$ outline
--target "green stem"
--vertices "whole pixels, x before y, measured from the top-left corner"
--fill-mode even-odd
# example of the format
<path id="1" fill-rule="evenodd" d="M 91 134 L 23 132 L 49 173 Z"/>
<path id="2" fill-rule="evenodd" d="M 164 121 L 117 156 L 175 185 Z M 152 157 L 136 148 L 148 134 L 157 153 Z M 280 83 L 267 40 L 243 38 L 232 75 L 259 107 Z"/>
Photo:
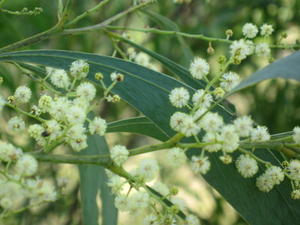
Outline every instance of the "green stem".
<path id="1" fill-rule="evenodd" d="M 46 122 L 47 121 L 39 117 L 25 111 L 19 108 L 12 104 L 8 103 L 6 103 L 6 106 L 11 108 L 15 110 L 15 111 L 27 116 L 36 120 L 37 120 L 42 123 Z"/>
<path id="2" fill-rule="evenodd" d="M 243 153 L 246 154 L 247 154 L 253 158 L 257 161 L 263 164 L 267 167 L 271 165 L 271 163 L 263 160 L 262 159 L 258 157 L 254 154 L 253 153 L 242 148 L 239 148 L 238 150 Z"/>
<path id="3" fill-rule="evenodd" d="M 111 0 L 104 0 L 100 2 L 97 5 L 90 9 L 86 11 L 72 20 L 73 21 L 68 22 L 64 27 L 69 27 L 81 20 L 87 16 L 100 9 Z"/>

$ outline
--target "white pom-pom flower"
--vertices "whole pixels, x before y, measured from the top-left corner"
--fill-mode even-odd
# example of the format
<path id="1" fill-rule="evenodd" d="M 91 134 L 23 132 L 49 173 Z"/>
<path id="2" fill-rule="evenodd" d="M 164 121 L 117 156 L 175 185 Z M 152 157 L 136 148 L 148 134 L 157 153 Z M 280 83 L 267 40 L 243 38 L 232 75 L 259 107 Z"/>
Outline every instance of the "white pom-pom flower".
<path id="1" fill-rule="evenodd" d="M 185 88 L 181 87 L 179 88 L 174 88 L 171 92 L 169 96 L 169 99 L 172 105 L 176 107 L 181 108 L 187 105 L 190 98 L 189 92 Z"/>
<path id="2" fill-rule="evenodd" d="M 45 123 L 45 129 L 49 135 L 49 139 L 53 141 L 54 140 L 59 137 L 62 133 L 60 125 L 56 120 L 50 120 Z"/>
<path id="3" fill-rule="evenodd" d="M 238 118 L 234 120 L 234 124 L 235 128 L 238 133 L 240 137 L 248 137 L 250 134 L 252 130 L 253 126 L 253 122 L 251 118 L 252 117 L 246 116 L 241 116 L 243 117 L 238 117 Z"/>
<path id="4" fill-rule="evenodd" d="M 89 70 L 89 65 L 86 61 L 82 60 L 77 60 L 73 62 L 72 63 L 70 67 L 70 72 L 71 76 L 72 76 L 77 79 L 81 79 L 87 77 Z"/>
<path id="5" fill-rule="evenodd" d="M 47 95 L 42 95 L 44 96 L 41 96 L 38 103 L 38 107 L 39 107 L 41 111 L 45 113 L 45 112 L 49 112 L 51 108 L 51 105 L 53 101 L 52 97 Z"/>
<path id="6" fill-rule="evenodd" d="M 191 74 L 195 79 L 199 79 L 199 80 L 206 76 L 209 72 L 210 67 L 206 60 L 199 57 L 196 57 L 192 62 L 190 65 L 190 66 L 189 70 Z"/>
<path id="7" fill-rule="evenodd" d="M 196 123 L 194 122 L 194 118 L 191 116 L 189 116 L 184 118 L 180 131 L 183 134 L 187 137 L 193 136 L 197 135 L 200 131 L 201 130 L 200 126 Z"/>
<path id="8" fill-rule="evenodd" d="M 76 93 L 77 97 L 81 98 L 88 101 L 92 101 L 95 97 L 96 93 L 96 90 L 93 84 L 86 82 L 82 83 L 76 88 Z"/>
<path id="9" fill-rule="evenodd" d="M 235 57 L 239 60 L 243 60 L 244 59 L 248 56 L 252 54 L 253 54 L 254 49 L 253 42 L 249 41 L 246 41 L 242 39 L 241 40 L 233 41 L 233 42 L 230 46 L 230 51 L 231 55 Z"/>
<path id="10" fill-rule="evenodd" d="M 289 177 L 294 180 L 296 181 L 300 181 L 300 161 L 298 160 L 291 160 L 287 168 L 287 169 L 289 173 Z"/>
<path id="11" fill-rule="evenodd" d="M 86 115 L 85 111 L 81 108 L 77 106 L 73 106 L 68 109 L 68 113 L 66 114 L 66 118 L 69 123 L 72 124 L 81 124 L 85 121 L 86 117 Z"/>
<path id="12" fill-rule="evenodd" d="M 264 173 L 265 174 L 263 174 L 256 179 L 256 185 L 259 190 L 263 192 L 268 192 L 272 190 L 274 186 L 275 185 L 270 177 Z"/>
<path id="13" fill-rule="evenodd" d="M 266 141 L 270 140 L 270 135 L 268 131 L 267 127 L 263 126 L 258 126 L 255 128 L 253 128 L 250 135 L 251 141 L 255 141 L 259 142 Z"/>
<path id="14" fill-rule="evenodd" d="M 203 157 L 203 158 L 197 156 L 193 156 L 191 160 L 191 167 L 194 173 L 199 174 L 205 174 L 209 171 L 211 164 L 207 157 Z"/>
<path id="15" fill-rule="evenodd" d="M 199 122 L 199 124 L 205 131 L 210 132 L 214 132 L 219 131 L 219 130 L 223 125 L 223 119 L 218 113 L 208 112 L 208 113 L 203 116 L 203 117 Z"/>
<path id="16" fill-rule="evenodd" d="M 170 127 L 175 131 L 180 132 L 181 128 L 182 130 L 183 123 L 186 119 L 187 117 L 188 119 L 189 115 L 181 112 L 176 112 L 171 116 L 170 121 Z"/>
<path id="17" fill-rule="evenodd" d="M 15 167 L 17 174 L 22 175 L 20 176 L 25 176 L 25 177 L 34 175 L 37 172 L 38 164 L 37 160 L 32 156 L 28 154 L 23 154 L 17 161 Z"/>
<path id="18" fill-rule="evenodd" d="M 157 175 L 159 171 L 159 167 L 157 162 L 155 159 L 147 158 L 141 161 L 136 171 L 135 170 L 136 175 L 143 179 L 143 180 L 147 182 L 153 180 Z"/>
<path id="19" fill-rule="evenodd" d="M 110 154 L 112 159 L 116 164 L 120 166 L 121 165 L 128 159 L 129 153 L 129 152 L 125 146 L 119 145 L 114 146 L 111 150 L 111 152 Z"/>
<path id="20" fill-rule="evenodd" d="M 236 166 L 238 171 L 243 177 L 248 178 L 252 177 L 257 173 L 259 168 L 256 160 L 252 158 L 248 155 L 240 155 L 237 160 L 236 162 Z"/>
<path id="21" fill-rule="evenodd" d="M 8 121 L 8 125 L 9 129 L 15 132 L 19 132 L 24 130 L 25 128 L 25 123 L 23 119 L 17 116 L 14 117 L 13 117 Z"/>
<path id="22" fill-rule="evenodd" d="M 261 32 L 260 30 L 260 34 L 263 36 L 267 36 L 266 37 L 271 35 L 272 34 L 274 30 L 272 25 L 268 24 L 263 24 L 260 28 Z"/>
<path id="23" fill-rule="evenodd" d="M 30 98 L 31 98 L 32 94 L 31 90 L 28 87 L 24 86 L 19 86 L 16 90 L 14 94 L 14 96 L 17 102 L 24 103 L 25 103 L 29 102 Z"/>
<path id="24" fill-rule="evenodd" d="M 170 191 L 168 187 L 164 184 L 160 182 L 156 182 L 152 187 L 153 189 L 159 193 L 164 196 L 166 196 L 170 194 Z"/>
<path id="25" fill-rule="evenodd" d="M 221 131 L 220 140 L 222 140 L 222 149 L 225 153 L 226 152 L 230 153 L 234 151 L 238 148 L 239 144 L 239 136 L 235 129 L 236 128 L 232 125 L 227 125 L 223 127 Z"/>
<path id="26" fill-rule="evenodd" d="M 188 216 L 187 214 L 186 221 L 186 225 L 200 225 L 200 221 L 199 220 L 195 215 L 189 214 Z"/>
<path id="27" fill-rule="evenodd" d="M 275 185 L 279 185 L 284 179 L 284 173 L 280 167 L 276 166 L 272 166 L 266 169 L 268 170 L 265 171 L 265 175 L 269 177 L 272 181 L 274 184 Z"/>
<path id="28" fill-rule="evenodd" d="M 65 70 L 61 69 L 53 69 L 51 72 L 50 76 L 50 80 L 53 85 L 59 88 L 66 89 L 68 88 L 70 84 L 70 80 Z"/>
<path id="29" fill-rule="evenodd" d="M 212 95 L 208 94 L 207 95 L 203 89 L 199 89 L 201 90 L 197 90 L 194 94 L 192 98 L 192 99 L 194 106 L 198 106 L 197 107 L 201 106 L 201 108 L 208 108 L 211 104 L 213 100 L 213 99 Z"/>
<path id="30" fill-rule="evenodd" d="M 266 43 L 260 43 L 256 45 L 255 50 L 256 55 L 261 56 L 269 56 L 271 51 L 269 45 Z"/>
<path id="31" fill-rule="evenodd" d="M 171 149 L 167 152 L 166 158 L 167 162 L 171 167 L 175 167 L 176 168 L 182 166 L 186 161 L 186 156 L 182 148 L 175 147 Z"/>
<path id="32" fill-rule="evenodd" d="M 128 200 L 127 196 L 119 195 L 117 196 L 116 197 L 114 203 L 117 209 L 121 211 L 127 211 L 131 210 L 129 208 Z"/>
<path id="33" fill-rule="evenodd" d="M 99 117 L 95 117 L 89 124 L 89 130 L 91 134 L 97 134 L 101 136 L 103 136 L 105 133 L 107 128 L 107 124 L 105 120 Z"/>
<path id="34" fill-rule="evenodd" d="M 293 139 L 296 144 L 300 144 L 300 126 L 299 128 L 298 126 L 293 129 L 294 134 L 293 135 Z"/>
<path id="35" fill-rule="evenodd" d="M 218 143 L 220 140 L 220 135 L 217 133 L 213 132 L 209 132 L 205 134 L 202 140 L 205 143 L 212 143 L 208 145 L 206 145 L 202 148 L 206 151 L 211 152 L 216 152 L 220 150 L 222 146 L 220 143 Z"/>
<path id="36" fill-rule="evenodd" d="M 255 37 L 256 37 L 257 33 L 258 33 L 258 29 L 257 26 L 251 23 L 247 23 L 243 26 L 242 31 L 244 36 L 248 38 L 252 38 L 251 39 Z"/>
<path id="37" fill-rule="evenodd" d="M 223 75 L 221 79 L 222 80 L 220 84 L 220 85 L 224 90 L 228 92 L 230 91 L 240 83 L 240 78 L 238 74 L 233 72 L 229 72 L 224 74 Z"/>

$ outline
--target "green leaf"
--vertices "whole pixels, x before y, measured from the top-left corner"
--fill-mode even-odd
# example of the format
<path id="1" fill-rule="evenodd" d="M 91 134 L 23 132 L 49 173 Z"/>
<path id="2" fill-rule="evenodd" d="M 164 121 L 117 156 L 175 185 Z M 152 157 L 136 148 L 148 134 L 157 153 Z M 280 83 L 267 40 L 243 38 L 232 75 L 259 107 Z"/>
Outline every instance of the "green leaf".
<path id="1" fill-rule="evenodd" d="M 117 210 L 114 206 L 114 199 L 111 192 L 109 188 L 106 184 L 107 178 L 104 168 L 94 165 L 79 165 L 80 181 L 80 191 L 82 207 L 83 221 L 83 225 L 98 225 L 99 209 L 96 201 L 98 193 L 100 192 L 103 207 L 102 214 L 102 225 L 117 225 Z M 108 153 L 108 147 L 104 138 L 97 135 L 93 135 L 88 137 L 88 148 L 77 154 L 82 155 L 95 155 L 104 154 Z"/>
<path id="2" fill-rule="evenodd" d="M 4 54 L 0 55 L 0 61 L 18 61 L 37 64 L 65 69 L 68 69 L 70 63 L 76 59 L 86 59 L 90 65 L 90 73 L 88 79 L 95 82 L 94 77 L 94 72 L 102 72 L 104 75 L 104 81 L 107 85 L 111 83 L 109 76 L 111 72 L 116 71 L 123 73 L 126 76 L 124 82 L 117 84 L 113 91 L 134 107 L 145 115 L 148 119 L 152 121 L 169 136 L 175 135 L 169 126 L 169 118 L 175 110 L 168 101 L 169 91 L 176 87 L 185 86 L 192 93 L 194 89 L 165 75 L 133 63 L 114 58 L 92 54 L 64 51 L 42 50 L 40 51 L 27 51 Z M 212 168 L 205 178 L 251 225 L 285 225 L 298 224 L 300 216 L 300 205 L 299 201 L 291 200 L 289 196 L 291 189 L 290 183 L 287 180 L 269 193 L 261 193 L 255 186 L 255 179 L 245 179 L 240 176 L 236 170 L 234 165 L 224 165 L 218 160 L 219 154 L 212 154 L 210 157 L 212 164 Z M 264 149 L 256 152 L 267 160 L 272 160 L 274 156 Z M 218 109 L 228 123 L 233 117 L 228 112 L 219 107 Z M 189 154 L 199 154 L 199 149 L 189 151 Z"/>
<path id="3" fill-rule="evenodd" d="M 300 51 L 298 51 L 288 56 L 278 60 L 273 63 L 272 63 L 260 70 L 254 73 L 248 77 L 243 81 L 235 88 L 232 90 L 230 94 L 234 93 L 249 86 L 254 85 L 261 81 L 268 79 L 280 78 L 287 79 L 293 79 L 299 81 L 300 81 L 300 73 L 299 75 L 300 67 Z"/>
<path id="4" fill-rule="evenodd" d="M 176 23 L 173 22 L 173 21 L 166 17 L 156 13 L 152 11 L 146 10 L 142 10 L 145 14 L 149 16 L 149 18 L 157 24 L 161 26 L 163 29 L 171 31 L 180 31 Z M 182 36 L 174 35 L 176 38 L 180 46 L 183 53 L 184 59 L 184 65 L 188 66 L 191 62 L 193 58 L 193 53 L 189 46 L 186 43 L 183 37 Z"/>
<path id="5" fill-rule="evenodd" d="M 122 132 L 135 133 L 145 135 L 159 140 L 164 141 L 168 140 L 170 137 L 164 132 L 154 123 L 147 118 L 145 117 L 136 117 L 134 118 L 133 118 L 122 120 L 112 122 L 108 124 L 107 132 Z"/>

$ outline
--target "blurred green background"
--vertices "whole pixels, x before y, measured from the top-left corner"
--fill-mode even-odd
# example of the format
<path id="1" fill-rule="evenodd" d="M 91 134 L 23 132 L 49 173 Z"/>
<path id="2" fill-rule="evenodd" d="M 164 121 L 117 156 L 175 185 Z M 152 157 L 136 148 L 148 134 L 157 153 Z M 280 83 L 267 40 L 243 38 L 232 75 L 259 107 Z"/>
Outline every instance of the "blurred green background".
<path id="1" fill-rule="evenodd" d="M 241 26 L 247 22 L 252 22 L 258 25 L 269 23 L 275 27 L 274 41 L 279 40 L 282 32 L 287 32 L 288 38 L 282 42 L 293 43 L 300 35 L 300 0 L 242 0 L 238 1 L 232 0 L 221 1 L 217 0 L 194 0 L 189 4 L 174 4 L 172 0 L 160 0 L 155 5 L 146 8 L 167 17 L 178 25 L 179 29 L 184 32 L 225 38 L 225 30 L 233 29 L 235 39 L 241 37 Z M 271 133 L 287 131 L 300 124 L 300 92 L 297 91 L 298 87 L 293 81 L 279 80 L 271 80 L 247 89 L 231 97 L 230 101 L 236 105 L 238 114 L 250 114 L 257 122 L 270 128 Z M 170 172 L 162 160 L 159 161 L 163 168 L 161 175 L 162 180 L 172 186 L 180 186 L 180 196 L 184 198 L 191 210 L 199 216 L 204 224 L 219 225 L 242 225 L 247 223 L 228 205 L 225 200 L 202 180 L 193 176 L 188 168 Z M 36 209 L 26 210 L 19 214 L 6 220 L 3 225 L 15 224 L 28 225 L 52 224 L 61 225 L 72 225 L 81 224 L 78 173 L 75 166 L 67 165 L 52 166 L 42 165 L 40 173 L 50 175 L 60 186 L 62 174 L 70 181 L 63 189 L 63 196 L 57 202 L 45 205 Z M 56 23 L 56 2 L 47 0 L 11 0 L 4 4 L 3 8 L 14 10 L 19 10 L 25 7 L 31 9 L 35 7 L 42 7 L 44 12 L 36 16 L 16 16 L 0 12 L 0 45 L 4 46 L 50 28 Z M 223 44 L 213 44 L 216 54 L 212 55 L 207 54 L 208 43 L 200 40 L 192 39 L 185 39 L 187 45 L 185 50 L 180 46 L 177 37 L 128 32 L 132 39 L 157 52 L 185 66 L 189 65 L 189 59 L 183 56 L 183 51 L 190 51 L 193 55 L 208 58 L 212 66 L 216 65 L 217 55 L 228 54 L 228 46 Z M 101 30 L 80 35 L 57 37 L 32 45 L 26 49 L 57 49 L 74 50 L 107 55 L 112 55 L 114 49 L 111 41 Z M 77 27 L 95 24 L 131 6 L 133 1 L 112 0 L 103 9 L 80 21 Z M 0 76 L 4 77 L 4 83 L 1 87 L 1 93 L 11 94 L 16 86 L 26 83 L 35 88 L 35 83 L 25 78 L 20 79 L 20 72 L 10 65 L 0 63 Z M 99 108 L 99 113 L 109 121 L 140 115 L 133 109 L 124 103 L 114 105 L 106 103 Z M 142 28 L 148 26 L 160 28 L 150 17 L 140 11 L 117 21 L 114 25 L 137 27 Z M 233 68 L 236 72 L 245 77 L 268 63 L 268 59 L 262 60 L 253 55 L 240 65 Z M 147 138 L 131 134 L 108 135 L 108 140 L 111 144 L 117 141 L 131 147 L 154 141 Z M 100 2 L 93 0 L 72 0 L 70 8 L 70 19 Z M 119 218 L 119 224 L 138 224 L 133 216 L 121 214 Z M 291 50 L 273 50 L 273 55 L 275 59 L 291 53 Z M 0 127 L 1 137 L 16 139 L 8 134 L 5 125 Z M 7 110 L 0 119 L 1 124 L 14 113 Z M 29 148 L 33 144 L 18 137 L 15 141 L 25 145 Z M 126 51 L 127 46 L 120 43 L 120 47 Z M 136 157 L 128 163 L 134 165 Z"/>

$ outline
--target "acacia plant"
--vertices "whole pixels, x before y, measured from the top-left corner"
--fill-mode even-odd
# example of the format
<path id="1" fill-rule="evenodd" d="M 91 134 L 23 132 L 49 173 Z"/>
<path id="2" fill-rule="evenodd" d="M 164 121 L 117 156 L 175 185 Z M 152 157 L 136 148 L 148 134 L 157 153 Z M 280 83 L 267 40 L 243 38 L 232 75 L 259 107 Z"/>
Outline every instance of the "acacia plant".
<path id="1" fill-rule="evenodd" d="M 300 127 L 294 124 L 294 128 L 283 133 L 270 133 L 268 127 L 255 121 L 248 115 L 237 115 L 235 107 L 228 99 L 232 94 L 266 79 L 275 78 L 294 79 L 300 81 L 299 70 L 299 44 L 282 42 L 288 34 L 282 33 L 278 40 L 273 35 L 276 24 L 256 24 L 249 22 L 240 25 L 238 34 L 225 28 L 223 37 L 212 37 L 200 34 L 181 32 L 175 24 L 165 17 L 154 12 L 157 2 L 149 0 L 134 0 L 129 7 L 96 24 L 80 27 L 79 23 L 91 15 L 104 10 L 113 0 L 104 0 L 77 16 L 70 15 L 71 1 L 57 0 L 57 23 L 50 29 L 0 48 L 0 60 L 3 65 L 32 80 L 35 86 L 24 83 L 8 90 L 1 88 L 0 107 L 3 119 L 0 124 L 6 128 L 2 131 L 0 145 L 0 217 L 4 224 L 13 216 L 46 203 L 59 204 L 60 199 L 68 197 L 61 194 L 61 185 L 51 181 L 49 173 L 38 169 L 44 164 L 79 164 L 80 176 L 81 205 L 84 225 L 98 224 L 98 207 L 95 201 L 100 182 L 107 186 L 102 196 L 103 208 L 104 224 L 116 224 L 116 211 L 111 203 L 120 211 L 126 212 L 132 216 L 143 215 L 145 225 L 174 224 L 196 225 L 207 222 L 201 220 L 193 209 L 187 209 L 182 199 L 177 196 L 179 190 L 175 187 L 169 187 L 158 179 L 160 165 L 150 152 L 166 151 L 165 157 L 171 171 L 188 164 L 196 175 L 201 176 L 231 204 L 249 224 L 280 224 L 289 225 L 298 223 L 300 216 Z M 196 39 L 208 44 L 206 57 L 194 55 L 185 67 L 139 44 L 129 33 L 175 37 L 186 47 L 185 39 Z M 30 50 L 30 46 L 42 41 L 67 36 L 83 34 L 91 32 L 110 38 L 114 50 L 111 56 L 74 51 L 45 49 Z M 117 105 L 125 101 L 142 116 L 107 122 L 98 112 L 105 102 Z M 159 140 L 153 144 L 130 148 L 120 139 L 116 145 L 108 146 L 105 140 L 106 134 L 118 132 L 138 133 Z M 147 26 L 117 25 L 119 20 L 134 13 L 160 21 L 165 26 Z M 240 67 L 251 62 L 250 56 L 271 61 L 269 65 L 242 79 Z M 0 2 L 1 13 L 17 16 L 35 16 L 46 10 L 38 7 L 31 10 L 26 8 L 15 11 L 5 8 L 6 0 Z M 131 170 L 124 164 L 129 158 L 142 154 L 146 156 Z M 290 53 L 279 60 L 273 52 L 281 49 Z M 218 54 L 218 45 L 226 48 L 225 54 Z M 190 4 L 191 1 L 174 1 L 174 4 Z M 14 140 L 20 135 L 26 140 L 21 143 Z M 6 78 L 1 78 L 2 87 L 7 82 Z M 106 173 L 100 172 L 103 167 Z"/>

